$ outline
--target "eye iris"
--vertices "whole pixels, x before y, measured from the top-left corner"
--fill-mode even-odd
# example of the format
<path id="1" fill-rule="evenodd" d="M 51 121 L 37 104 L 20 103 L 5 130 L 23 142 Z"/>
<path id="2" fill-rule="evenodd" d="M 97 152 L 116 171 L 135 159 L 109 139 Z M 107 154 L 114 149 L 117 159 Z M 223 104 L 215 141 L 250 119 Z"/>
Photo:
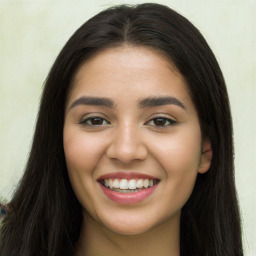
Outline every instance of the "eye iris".
<path id="1" fill-rule="evenodd" d="M 167 120 L 164 118 L 158 118 L 154 119 L 154 124 L 158 126 L 164 126 L 165 125 Z"/>
<path id="2" fill-rule="evenodd" d="M 94 125 L 99 125 L 103 124 L 103 119 L 101 118 L 91 118 L 91 124 Z"/>

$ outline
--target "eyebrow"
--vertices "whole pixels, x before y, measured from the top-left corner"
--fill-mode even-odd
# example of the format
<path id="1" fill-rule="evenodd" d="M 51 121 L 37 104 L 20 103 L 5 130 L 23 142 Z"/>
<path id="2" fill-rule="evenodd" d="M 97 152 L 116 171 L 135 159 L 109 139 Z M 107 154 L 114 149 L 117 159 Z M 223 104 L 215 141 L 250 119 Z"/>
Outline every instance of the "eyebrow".
<path id="1" fill-rule="evenodd" d="M 186 109 L 184 104 L 181 101 L 174 97 L 166 96 L 164 97 L 156 97 L 148 98 L 144 99 L 139 102 L 139 107 L 142 108 L 153 107 L 155 106 L 168 105 L 170 104 L 179 106 L 180 107 L 185 110 Z"/>
<path id="2" fill-rule="evenodd" d="M 69 110 L 75 107 L 75 106 L 82 105 L 89 105 L 100 106 L 104 106 L 110 108 L 114 108 L 114 103 L 111 99 L 107 98 L 95 97 L 81 97 L 79 98 L 73 102 L 69 108 Z"/>
<path id="3" fill-rule="evenodd" d="M 183 103 L 175 97 L 166 96 L 164 97 L 153 97 L 147 98 L 140 100 L 138 104 L 139 108 L 143 108 L 159 106 L 173 104 L 171 105 L 176 105 L 180 107 L 185 110 L 186 109 Z M 74 101 L 69 108 L 69 110 L 79 105 L 85 105 L 104 106 L 113 109 L 115 105 L 113 101 L 111 99 L 102 97 L 87 97 L 83 96 Z"/>

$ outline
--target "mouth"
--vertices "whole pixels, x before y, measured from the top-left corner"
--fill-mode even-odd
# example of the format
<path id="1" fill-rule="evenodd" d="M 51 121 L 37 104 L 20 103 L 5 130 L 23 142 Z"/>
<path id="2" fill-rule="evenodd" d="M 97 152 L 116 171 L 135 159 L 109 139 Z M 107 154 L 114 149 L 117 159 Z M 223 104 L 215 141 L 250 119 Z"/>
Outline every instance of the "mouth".
<path id="1" fill-rule="evenodd" d="M 155 190 L 160 180 L 152 176 L 134 173 L 115 173 L 113 174 L 105 175 L 101 177 L 97 180 L 99 183 L 102 190 L 106 197 L 118 204 L 134 204 L 139 203 L 149 197 Z"/>
<path id="2" fill-rule="evenodd" d="M 135 193 L 145 189 L 150 188 L 157 184 L 160 181 L 157 179 L 148 179 L 150 178 L 142 179 L 144 178 L 136 179 L 128 179 L 108 178 L 104 178 L 106 179 L 101 179 L 99 182 L 105 187 L 113 191 L 123 193 Z"/>

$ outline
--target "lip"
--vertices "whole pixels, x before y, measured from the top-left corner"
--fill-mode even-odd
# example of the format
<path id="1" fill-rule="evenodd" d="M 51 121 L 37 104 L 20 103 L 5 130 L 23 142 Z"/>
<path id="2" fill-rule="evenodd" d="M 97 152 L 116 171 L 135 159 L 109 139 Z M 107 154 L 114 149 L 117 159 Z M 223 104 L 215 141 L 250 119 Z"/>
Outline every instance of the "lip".
<path id="1" fill-rule="evenodd" d="M 100 176 L 97 180 L 98 181 L 105 179 L 115 178 L 120 179 L 155 179 L 160 180 L 157 178 L 149 175 L 143 174 L 132 172 L 127 173 L 125 172 L 114 172 L 116 173 L 111 173 L 104 175 Z"/>
<path id="2" fill-rule="evenodd" d="M 123 193 L 114 191 L 106 187 L 100 183 L 99 184 L 100 186 L 106 196 L 111 200 L 119 204 L 134 204 L 138 203 L 142 201 L 151 195 L 154 191 L 158 183 L 155 185 L 151 187 L 140 190 L 142 191 L 131 193 Z"/>
<path id="3" fill-rule="evenodd" d="M 158 183 L 151 187 L 145 188 L 137 192 L 131 193 L 123 193 L 114 191 L 106 187 L 102 184 L 100 182 L 101 180 L 106 179 L 111 179 L 109 178 L 116 179 L 155 179 L 160 180 L 157 178 L 149 175 L 137 173 L 128 173 L 119 172 L 115 173 L 110 173 L 99 177 L 97 180 L 103 192 L 108 198 L 116 203 L 121 204 L 135 204 L 140 202 L 144 200 L 152 194 L 159 183 Z"/>

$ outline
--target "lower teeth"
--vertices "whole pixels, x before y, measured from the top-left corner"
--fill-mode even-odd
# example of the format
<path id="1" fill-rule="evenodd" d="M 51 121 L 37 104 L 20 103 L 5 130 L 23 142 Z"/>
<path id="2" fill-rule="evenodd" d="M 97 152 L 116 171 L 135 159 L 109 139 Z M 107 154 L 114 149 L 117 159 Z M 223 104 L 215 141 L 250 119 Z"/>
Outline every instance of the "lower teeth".
<path id="1" fill-rule="evenodd" d="M 123 189 L 113 188 L 110 190 L 116 191 L 114 192 L 128 193 L 133 193 L 138 192 L 141 190 L 139 189 Z"/>

